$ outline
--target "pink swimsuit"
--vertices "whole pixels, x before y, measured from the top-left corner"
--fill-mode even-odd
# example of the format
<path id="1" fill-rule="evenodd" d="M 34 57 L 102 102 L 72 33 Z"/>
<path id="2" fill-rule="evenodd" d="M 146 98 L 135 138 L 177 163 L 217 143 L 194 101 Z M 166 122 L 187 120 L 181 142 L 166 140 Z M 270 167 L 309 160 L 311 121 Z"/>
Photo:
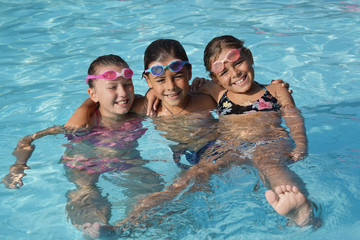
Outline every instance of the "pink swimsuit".
<path id="1" fill-rule="evenodd" d="M 63 156 L 61 160 L 67 167 L 74 168 L 81 170 L 85 170 L 89 173 L 101 173 L 109 171 L 124 170 L 131 168 L 133 166 L 128 160 L 141 159 L 140 154 L 136 149 L 138 145 L 137 140 L 145 133 L 147 129 L 142 127 L 142 119 L 139 117 L 135 117 L 122 123 L 121 128 L 111 129 L 99 126 L 99 122 L 98 111 L 97 114 L 97 126 L 87 131 L 80 136 L 78 135 L 68 135 L 68 139 L 72 141 L 65 146 L 69 148 L 74 148 L 75 145 L 83 143 L 93 145 L 94 147 L 107 148 L 110 150 L 120 150 L 118 156 L 96 156 L 85 158 L 79 155 L 76 155 L 72 158 L 70 158 Z M 87 154 L 85 153 L 80 155 Z"/>

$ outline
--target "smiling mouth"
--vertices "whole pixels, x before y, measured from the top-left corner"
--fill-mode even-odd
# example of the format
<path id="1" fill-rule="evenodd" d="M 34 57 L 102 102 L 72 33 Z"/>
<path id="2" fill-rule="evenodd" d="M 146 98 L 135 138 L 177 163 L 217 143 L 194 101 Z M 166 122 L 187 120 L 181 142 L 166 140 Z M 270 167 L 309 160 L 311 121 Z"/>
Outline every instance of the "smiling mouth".
<path id="1" fill-rule="evenodd" d="M 246 79 L 246 75 L 244 75 L 241 79 L 231 84 L 234 85 L 241 85 Z"/>
<path id="2" fill-rule="evenodd" d="M 125 100 L 116 101 L 115 104 L 120 105 L 124 105 L 128 103 L 130 101 L 127 99 L 123 99 Z"/>
<path id="3" fill-rule="evenodd" d="M 180 92 L 176 93 L 170 94 L 165 94 L 165 96 L 171 99 L 173 99 L 177 97 L 180 93 Z"/>

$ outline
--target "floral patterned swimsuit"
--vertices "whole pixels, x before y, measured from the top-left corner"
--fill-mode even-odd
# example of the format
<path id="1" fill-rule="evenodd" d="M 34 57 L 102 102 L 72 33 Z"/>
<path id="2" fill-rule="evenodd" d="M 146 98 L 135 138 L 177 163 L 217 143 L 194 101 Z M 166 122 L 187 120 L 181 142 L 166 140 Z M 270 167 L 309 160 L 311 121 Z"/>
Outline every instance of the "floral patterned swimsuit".
<path id="1" fill-rule="evenodd" d="M 266 111 L 277 111 L 279 110 L 281 106 L 277 103 L 277 99 L 271 95 L 265 87 L 259 84 L 265 91 L 265 92 L 261 98 L 254 102 L 250 105 L 244 106 L 238 105 L 234 103 L 227 97 L 227 93 L 228 91 L 225 92 L 221 98 L 218 105 L 218 113 L 219 115 L 240 114 L 245 114 L 253 112 Z"/>
<path id="2" fill-rule="evenodd" d="M 277 102 L 279 101 L 274 97 L 273 97 L 267 89 L 263 86 L 259 84 L 266 92 L 256 101 L 249 105 L 245 106 L 238 105 L 232 102 L 227 96 L 227 90 L 223 95 L 220 100 L 218 106 L 218 115 L 241 114 L 245 114 L 254 112 L 265 111 L 276 111 L 280 110 L 281 106 Z M 236 147 L 241 153 L 245 157 L 251 159 L 253 155 L 253 151 L 259 146 L 265 145 L 271 143 L 282 140 L 289 141 L 289 137 L 280 137 L 275 139 L 265 140 L 261 140 L 253 142 L 243 141 Z M 214 148 L 213 152 L 222 152 L 225 145 L 228 148 L 233 148 L 229 142 L 217 139 Z M 216 156 L 212 163 L 215 163 L 217 159 L 221 158 L 222 156 L 220 153 L 219 156 L 213 155 Z"/>

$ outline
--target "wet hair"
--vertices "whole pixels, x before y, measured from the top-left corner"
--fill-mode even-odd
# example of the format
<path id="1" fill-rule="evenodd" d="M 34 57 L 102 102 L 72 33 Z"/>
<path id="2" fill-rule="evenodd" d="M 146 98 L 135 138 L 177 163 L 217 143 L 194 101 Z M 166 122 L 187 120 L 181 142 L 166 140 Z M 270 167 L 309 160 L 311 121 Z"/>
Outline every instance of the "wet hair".
<path id="1" fill-rule="evenodd" d="M 223 49 L 228 48 L 232 49 L 233 48 L 237 49 L 243 47 L 244 43 L 244 41 L 238 39 L 230 35 L 224 35 L 222 36 L 216 37 L 211 40 L 207 45 L 204 51 L 204 55 L 203 59 L 206 70 L 212 75 L 211 70 L 211 64 L 210 62 L 218 57 Z M 243 49 L 245 52 L 249 50 L 245 48 Z"/>
<path id="2" fill-rule="evenodd" d="M 185 50 L 182 45 L 178 41 L 171 39 L 158 39 L 150 44 L 145 51 L 144 56 L 144 70 L 148 69 L 151 62 L 160 61 L 160 62 L 166 60 L 171 57 L 174 58 L 179 59 L 183 61 L 188 61 L 188 58 Z"/>
<path id="3" fill-rule="evenodd" d="M 97 73 L 97 67 L 101 65 L 105 66 L 114 65 L 116 66 L 128 68 L 129 67 L 125 60 L 124 60 L 120 57 L 119 56 L 110 54 L 111 55 L 107 55 L 101 56 L 94 60 L 90 65 L 88 71 L 88 75 L 96 75 Z M 94 86 L 94 80 L 96 79 L 89 79 L 88 83 L 90 88 L 93 88 Z"/>

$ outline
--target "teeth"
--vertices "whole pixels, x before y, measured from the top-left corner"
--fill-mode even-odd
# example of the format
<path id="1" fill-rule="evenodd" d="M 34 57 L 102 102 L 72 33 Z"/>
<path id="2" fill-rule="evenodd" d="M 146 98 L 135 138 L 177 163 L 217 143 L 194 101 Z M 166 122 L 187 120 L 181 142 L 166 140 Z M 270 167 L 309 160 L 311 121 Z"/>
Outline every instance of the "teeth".
<path id="1" fill-rule="evenodd" d="M 236 85 L 241 83 L 245 80 L 243 79 L 240 80 L 234 83 L 234 85 Z"/>
<path id="2" fill-rule="evenodd" d="M 245 75 L 243 78 L 238 81 L 234 83 L 233 84 L 233 85 L 237 85 L 243 83 L 241 82 L 245 81 Z"/>
<path id="3" fill-rule="evenodd" d="M 169 94 L 166 96 L 172 97 L 177 96 L 177 94 Z"/>
<path id="4" fill-rule="evenodd" d="M 116 103 L 120 104 L 124 104 L 128 101 L 126 100 L 122 100 L 124 101 L 119 101 Z"/>

